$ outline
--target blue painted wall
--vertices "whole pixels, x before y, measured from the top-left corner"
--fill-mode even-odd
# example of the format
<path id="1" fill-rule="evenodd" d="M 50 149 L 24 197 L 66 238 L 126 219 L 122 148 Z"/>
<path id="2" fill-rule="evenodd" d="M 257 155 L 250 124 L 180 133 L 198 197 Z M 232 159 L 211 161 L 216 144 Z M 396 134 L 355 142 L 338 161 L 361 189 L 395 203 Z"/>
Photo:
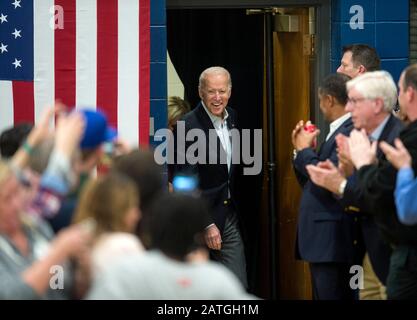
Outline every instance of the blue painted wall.
<path id="1" fill-rule="evenodd" d="M 365 43 L 375 47 L 381 58 L 382 69 L 389 71 L 397 82 L 402 71 L 409 63 L 409 0 L 398 0 L 394 1 L 380 0 L 332 0 L 332 44 L 331 48 L 332 70 L 335 71 L 339 65 L 342 54 L 341 50 L 343 45 L 353 43 Z M 350 12 L 351 8 L 356 5 L 363 7 L 364 18 L 363 29 L 352 29 L 350 23 L 351 19 L 358 11 Z"/>
<path id="2" fill-rule="evenodd" d="M 167 123 L 167 75 L 166 52 L 167 45 L 166 34 L 166 9 L 165 0 L 151 0 L 150 17 L 151 21 L 150 32 L 151 39 L 150 58 L 150 110 L 151 122 L 153 118 L 154 132 L 161 128 L 165 128 Z M 151 146 L 156 146 L 153 135 L 150 135 L 150 142 Z"/>

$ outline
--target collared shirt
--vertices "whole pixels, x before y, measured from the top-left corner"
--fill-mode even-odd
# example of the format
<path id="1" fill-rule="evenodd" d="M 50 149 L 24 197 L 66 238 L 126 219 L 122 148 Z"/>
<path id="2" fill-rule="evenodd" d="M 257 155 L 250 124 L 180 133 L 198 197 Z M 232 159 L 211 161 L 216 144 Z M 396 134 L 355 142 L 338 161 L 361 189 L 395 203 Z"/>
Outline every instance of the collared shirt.
<path id="1" fill-rule="evenodd" d="M 227 119 L 229 115 L 225 107 L 224 111 L 224 115 L 223 119 L 220 117 L 214 115 L 208 110 L 203 101 L 201 101 L 204 108 L 212 122 L 218 136 L 226 153 L 227 157 L 227 163 L 228 171 L 230 172 L 231 159 L 232 155 L 232 151 L 230 138 L 229 131 L 227 125 Z M 215 224 L 213 223 L 206 227 L 206 230 Z M 230 198 L 231 193 L 229 188 L 228 190 L 228 197 Z"/>
<path id="2" fill-rule="evenodd" d="M 390 115 L 387 115 L 387 116 L 379 125 L 371 134 L 369 137 L 371 141 L 378 141 L 383 131 L 383 130 L 389 119 Z"/>
<path id="3" fill-rule="evenodd" d="M 345 121 L 351 117 L 351 113 L 348 113 L 344 115 L 335 120 L 331 123 L 330 124 L 330 130 L 326 138 L 326 142 L 334 133 Z"/>
<path id="4" fill-rule="evenodd" d="M 212 114 L 207 108 L 202 100 L 202 104 L 204 108 L 211 120 L 218 136 L 221 142 L 223 148 L 226 153 L 227 159 L 227 163 L 228 171 L 230 171 L 231 162 L 232 156 L 232 148 L 231 144 L 230 135 L 227 125 L 227 119 L 229 115 L 226 109 L 224 109 L 224 116 L 222 120 L 222 118 Z"/>

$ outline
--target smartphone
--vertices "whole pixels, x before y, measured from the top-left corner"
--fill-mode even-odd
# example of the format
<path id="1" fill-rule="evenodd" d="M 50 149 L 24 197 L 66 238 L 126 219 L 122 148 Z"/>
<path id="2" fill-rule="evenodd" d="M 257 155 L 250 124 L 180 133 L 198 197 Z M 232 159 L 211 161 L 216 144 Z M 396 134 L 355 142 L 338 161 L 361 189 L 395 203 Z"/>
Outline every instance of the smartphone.
<path id="1" fill-rule="evenodd" d="M 191 194 L 196 192 L 198 189 L 198 179 L 196 176 L 178 175 L 173 178 L 173 179 L 172 183 L 174 191 L 174 192 L 187 193 Z"/>

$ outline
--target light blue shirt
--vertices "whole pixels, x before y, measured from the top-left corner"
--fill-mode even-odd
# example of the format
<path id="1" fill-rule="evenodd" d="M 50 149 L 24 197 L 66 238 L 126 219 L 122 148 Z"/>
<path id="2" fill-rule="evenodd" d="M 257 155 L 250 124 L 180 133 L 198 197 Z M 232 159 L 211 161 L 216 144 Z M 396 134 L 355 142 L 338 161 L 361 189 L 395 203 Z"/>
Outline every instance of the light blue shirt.
<path id="1" fill-rule="evenodd" d="M 412 168 L 403 168 L 398 171 L 397 175 L 397 179 L 395 193 L 395 200 L 397 211 L 398 218 L 400 222 L 406 225 L 413 225 L 417 224 L 417 179 L 414 179 L 414 173 Z"/>
<path id="2" fill-rule="evenodd" d="M 371 141 L 378 141 L 390 117 L 390 115 L 387 115 L 386 117 L 379 125 L 371 134 L 369 137 Z"/>
<path id="3" fill-rule="evenodd" d="M 42 187 L 52 190 L 63 196 L 67 195 L 70 189 L 71 185 L 71 174 L 72 170 L 71 168 L 70 159 L 66 156 L 60 153 L 55 150 L 53 150 L 49 160 L 48 165 L 41 179 L 40 183 Z"/>

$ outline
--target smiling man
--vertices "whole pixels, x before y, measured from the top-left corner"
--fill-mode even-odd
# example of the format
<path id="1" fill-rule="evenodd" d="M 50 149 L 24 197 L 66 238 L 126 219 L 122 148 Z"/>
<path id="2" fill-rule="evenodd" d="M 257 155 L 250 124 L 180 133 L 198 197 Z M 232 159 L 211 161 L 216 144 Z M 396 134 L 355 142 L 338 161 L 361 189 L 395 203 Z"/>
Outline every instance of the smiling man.
<path id="1" fill-rule="evenodd" d="M 355 221 L 359 221 L 362 235 L 367 253 L 363 259 L 364 275 L 364 287 L 360 292 L 360 299 L 386 299 L 385 286 L 388 273 L 391 248 L 381 236 L 374 218 L 367 206 L 367 200 L 363 198 L 360 188 L 357 183 L 357 176 L 355 172 L 345 178 L 335 166 L 328 163 L 314 167 L 309 167 L 308 170 L 311 180 L 316 184 L 332 192 L 338 196 L 347 213 L 358 215 Z M 395 84 L 390 74 L 385 71 L 375 71 L 359 76 L 347 83 L 348 97 L 348 102 L 345 109 L 351 113 L 355 129 L 363 129 L 371 141 L 385 141 L 391 145 L 403 127 L 402 122 L 391 113 L 396 101 L 397 93 Z M 383 159 L 383 153 L 379 150 L 376 155 L 379 160 Z M 340 137 L 340 141 L 346 138 Z"/>
<path id="2" fill-rule="evenodd" d="M 247 288 L 247 280 L 244 247 L 239 226 L 239 221 L 236 204 L 234 200 L 234 180 L 237 173 L 237 165 L 232 159 L 233 140 L 231 136 L 232 129 L 236 127 L 236 112 L 227 105 L 231 95 L 232 83 L 230 74 L 225 68 L 216 66 L 205 70 L 200 74 L 198 90 L 201 101 L 197 107 L 183 117 L 181 127 L 185 127 L 184 137 L 178 137 L 180 130 L 179 122 L 174 128 L 174 134 L 175 164 L 169 166 L 173 176 L 180 174 L 192 175 L 198 178 L 201 195 L 209 202 L 211 211 L 211 222 L 206 228 L 205 239 L 210 252 L 211 258 L 222 263 L 237 275 L 243 285 Z M 190 147 L 197 141 L 205 146 L 204 160 L 196 163 L 190 160 L 194 155 L 189 153 Z M 196 132 L 203 133 L 205 141 L 201 141 L 201 137 Z M 181 140 L 185 142 L 185 148 L 181 144 Z M 214 139 L 209 137 L 214 134 Z M 183 150 L 188 150 L 185 155 Z M 217 143 L 212 143 L 213 139 Z"/>

